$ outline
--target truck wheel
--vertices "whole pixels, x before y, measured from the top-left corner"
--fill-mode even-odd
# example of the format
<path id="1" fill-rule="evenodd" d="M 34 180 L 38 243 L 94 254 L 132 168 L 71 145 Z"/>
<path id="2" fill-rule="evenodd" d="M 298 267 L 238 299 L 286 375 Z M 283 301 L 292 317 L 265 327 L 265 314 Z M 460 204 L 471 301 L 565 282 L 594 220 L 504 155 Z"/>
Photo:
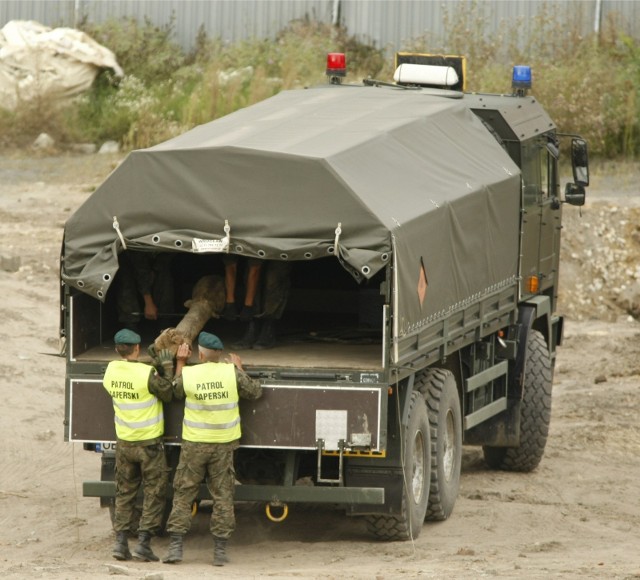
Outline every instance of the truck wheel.
<path id="1" fill-rule="evenodd" d="M 460 402 L 455 378 L 449 370 L 433 369 L 420 375 L 416 381 L 416 388 L 425 396 L 430 424 L 431 450 L 431 476 L 428 509 L 425 519 L 433 521 L 443 521 L 451 515 L 458 495 L 460 480 L 462 448 L 462 422 Z"/>
<path id="2" fill-rule="evenodd" d="M 397 516 L 378 515 L 366 517 L 367 529 L 378 538 L 384 540 L 406 540 L 418 538 L 424 522 L 429 497 L 430 453 L 430 433 L 427 409 L 422 395 L 414 391 L 411 396 L 411 406 L 409 412 L 408 423 L 403 436 L 404 450 L 403 456 L 404 472 L 403 492 L 401 514 Z"/>
<path id="3" fill-rule="evenodd" d="M 491 468 L 511 471 L 530 472 L 538 466 L 544 453 L 548 434 L 551 415 L 552 371 L 550 354 L 545 339 L 539 331 L 532 331 L 528 340 L 525 366 L 524 389 L 521 411 L 520 446 L 512 448 L 483 447 L 485 461 Z"/>

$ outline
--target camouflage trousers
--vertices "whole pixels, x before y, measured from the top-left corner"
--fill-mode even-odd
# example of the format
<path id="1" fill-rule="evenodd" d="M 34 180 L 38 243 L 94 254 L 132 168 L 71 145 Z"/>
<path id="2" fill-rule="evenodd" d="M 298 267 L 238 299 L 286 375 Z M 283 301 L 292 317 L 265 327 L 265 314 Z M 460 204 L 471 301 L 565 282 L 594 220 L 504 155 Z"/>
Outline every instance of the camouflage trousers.
<path id="1" fill-rule="evenodd" d="M 278 320 L 281 318 L 288 301 L 290 286 L 290 278 L 291 264 L 287 262 L 268 261 L 265 279 L 263 304 L 261 317 L 265 319 Z"/>
<path id="2" fill-rule="evenodd" d="M 118 320 L 120 324 L 127 327 L 136 326 L 144 317 L 144 304 L 139 285 L 139 279 L 148 288 L 159 311 L 162 326 L 169 326 L 166 317 L 175 311 L 173 279 L 171 273 L 171 255 L 155 254 L 146 256 L 145 267 L 139 268 L 140 255 L 134 257 L 123 255 L 121 259 L 120 269 L 115 284 L 116 299 L 118 311 Z"/>
<path id="3" fill-rule="evenodd" d="M 210 524 L 210 531 L 213 536 L 220 538 L 229 538 L 235 528 L 234 499 L 235 472 L 233 464 L 233 452 L 238 446 L 238 442 L 222 443 L 196 443 L 184 441 L 182 445 L 179 464 L 175 473 L 173 507 L 167 525 L 168 533 L 186 534 L 191 527 L 191 511 L 201 483 L 205 480 L 213 501 L 213 506 Z"/>
<path id="4" fill-rule="evenodd" d="M 263 264 L 261 276 L 262 280 L 258 287 L 256 298 L 256 303 L 258 307 L 258 318 L 274 320 L 281 319 L 289 297 L 291 281 L 291 263 L 286 261 L 264 260 L 253 258 L 247 258 L 247 266 Z M 238 255 L 227 254 L 222 257 L 225 266 L 239 262 Z"/>
<path id="5" fill-rule="evenodd" d="M 142 531 L 148 531 L 154 534 L 158 532 L 161 526 L 165 506 L 168 481 L 168 471 L 163 443 L 159 443 L 147 446 L 137 445 L 129 445 L 119 441 L 116 447 L 115 480 L 116 487 L 114 529 L 117 533 L 130 531 L 139 488 L 142 483 L 144 492 L 143 507 L 138 529 Z"/>

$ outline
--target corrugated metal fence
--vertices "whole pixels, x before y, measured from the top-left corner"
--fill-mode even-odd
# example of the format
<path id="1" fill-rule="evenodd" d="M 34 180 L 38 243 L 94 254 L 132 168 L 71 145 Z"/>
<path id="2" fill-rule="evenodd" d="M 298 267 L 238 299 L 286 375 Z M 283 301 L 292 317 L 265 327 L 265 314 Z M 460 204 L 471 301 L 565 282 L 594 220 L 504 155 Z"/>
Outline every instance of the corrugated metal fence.
<path id="1" fill-rule="evenodd" d="M 172 0 L 0 0 L 0 26 L 12 19 L 34 20 L 49 26 L 74 26 L 83 18 L 96 23 L 129 16 L 141 20 L 147 19 L 159 26 L 166 25 L 173 17 L 177 43 L 190 49 L 201 25 L 210 36 L 233 42 L 250 38 L 272 38 L 292 20 L 304 18 L 330 23 L 338 22 L 359 39 L 393 51 L 406 49 L 411 40 L 425 36 L 436 39 L 444 37 L 444 15 L 472 7 L 480 13 L 486 34 L 492 34 L 509 24 L 521 21 L 521 29 L 526 36 L 528 23 L 533 22 L 541 10 L 547 10 L 573 27 L 577 24 L 585 34 L 591 32 L 612 17 L 628 35 L 638 39 L 640 26 L 640 1 L 624 0 L 560 0 L 543 2 L 539 0 L 504 0 L 500 1 L 464 0 Z"/>

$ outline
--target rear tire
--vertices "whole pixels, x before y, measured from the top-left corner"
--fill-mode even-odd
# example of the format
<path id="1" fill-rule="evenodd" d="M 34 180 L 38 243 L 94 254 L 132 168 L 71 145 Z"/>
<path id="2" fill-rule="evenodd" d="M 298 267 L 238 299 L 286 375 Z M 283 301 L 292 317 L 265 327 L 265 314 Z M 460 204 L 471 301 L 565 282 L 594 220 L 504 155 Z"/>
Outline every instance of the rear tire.
<path id="1" fill-rule="evenodd" d="M 530 472 L 538 466 L 544 454 L 548 434 L 551 415 L 552 385 L 552 368 L 550 354 L 544 337 L 540 332 L 532 330 L 528 340 L 525 367 L 524 390 L 521 408 L 520 446 L 511 448 L 483 447 L 484 458 L 490 468 L 510 471 Z"/>
<path id="2" fill-rule="evenodd" d="M 452 513 L 459 492 L 462 450 L 462 419 L 460 401 L 455 378 L 450 371 L 435 369 L 422 374 L 417 380 L 416 388 L 425 396 L 430 424 L 431 450 L 431 474 L 429 500 L 426 519 L 432 521 L 441 521 L 447 519 Z"/>
<path id="3" fill-rule="evenodd" d="M 404 465 L 404 478 L 401 514 L 396 516 L 379 515 L 366 517 L 368 531 L 380 539 L 389 541 L 414 539 L 419 536 L 425 519 L 429 496 L 430 467 L 431 463 L 430 430 L 427 409 L 423 396 L 418 392 L 414 391 L 411 396 L 411 405 L 407 425 L 404 431 L 404 451 L 403 455 Z"/>

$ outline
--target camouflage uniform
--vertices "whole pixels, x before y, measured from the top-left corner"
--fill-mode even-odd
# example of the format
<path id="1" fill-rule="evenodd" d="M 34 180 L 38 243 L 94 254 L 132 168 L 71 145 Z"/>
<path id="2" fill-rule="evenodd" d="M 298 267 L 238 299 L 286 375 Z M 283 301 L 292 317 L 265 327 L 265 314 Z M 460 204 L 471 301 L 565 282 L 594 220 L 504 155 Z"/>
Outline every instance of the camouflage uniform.
<path id="1" fill-rule="evenodd" d="M 234 498 L 235 470 L 233 464 L 233 452 L 240 445 L 237 440 L 226 443 L 200 443 L 183 441 L 180 457 L 174 480 L 174 491 L 173 506 L 167 526 L 167 533 L 185 535 L 191 526 L 191 507 L 197 496 L 201 482 L 205 480 L 213 501 L 213 508 L 210 523 L 210 531 L 215 538 L 228 539 L 235 529 Z M 245 372 L 236 369 L 236 378 L 239 397 L 247 399 L 257 399 L 263 394 L 259 381 L 251 379 Z M 183 399 L 185 395 L 181 376 L 175 380 L 174 395 Z"/>
<path id="2" fill-rule="evenodd" d="M 264 281 L 258 288 L 256 302 L 258 306 L 256 317 L 263 319 L 278 320 L 282 317 L 289 296 L 291 263 L 286 261 L 264 260 L 256 258 L 247 258 L 247 265 L 249 267 L 256 264 L 263 263 L 265 268 L 263 276 Z M 223 255 L 223 263 L 227 266 L 238 262 L 239 256 L 232 254 Z"/>
<path id="3" fill-rule="evenodd" d="M 260 317 L 264 319 L 277 320 L 281 318 L 287 303 L 289 295 L 291 263 L 283 261 L 269 261 L 267 264 L 264 286 L 264 295 L 262 313 Z"/>
<path id="4" fill-rule="evenodd" d="M 141 483 L 143 484 L 144 496 L 142 514 L 139 525 L 139 531 L 148 531 L 153 534 L 157 533 L 161 526 L 165 506 L 168 481 L 168 471 L 162 438 L 140 441 L 125 441 L 118 439 L 116 447 L 115 479 L 116 491 L 115 503 L 114 532 L 130 532 L 134 508 Z M 172 384 L 170 378 L 163 378 L 152 371 L 149 376 L 148 387 L 150 392 L 161 400 L 167 402 L 172 399 Z"/>
<path id="5" fill-rule="evenodd" d="M 120 268 L 116 290 L 118 313 L 118 319 L 121 324 L 130 328 L 135 328 L 141 320 L 144 309 L 141 298 L 145 294 L 151 294 L 160 314 L 171 314 L 174 309 L 174 297 L 173 278 L 171 272 L 171 262 L 172 258 L 170 254 L 151 252 L 127 251 L 120 255 Z"/>
<path id="6" fill-rule="evenodd" d="M 166 500 L 166 495 L 168 480 L 168 472 L 163 444 L 160 439 L 154 443 L 143 445 L 137 445 L 130 442 L 119 440 L 116 447 L 115 481 L 116 485 L 115 514 L 113 527 L 116 532 L 122 531 L 130 533 L 133 516 L 133 512 L 140 484 L 144 481 L 144 496 L 142 514 L 139 524 L 139 531 L 148 531 L 154 534 L 158 532 L 161 526 Z"/>
<path id="7" fill-rule="evenodd" d="M 173 508 L 167 527 L 170 533 L 186 534 L 191 525 L 191 507 L 198 493 L 201 482 L 205 480 L 213 501 L 213 509 L 210 522 L 210 531 L 213 536 L 220 538 L 229 538 L 235 528 L 234 503 L 234 494 L 235 472 L 233 464 L 233 453 L 238 447 L 238 441 L 215 444 L 183 441 L 181 449 L 180 461 L 175 474 Z"/>

